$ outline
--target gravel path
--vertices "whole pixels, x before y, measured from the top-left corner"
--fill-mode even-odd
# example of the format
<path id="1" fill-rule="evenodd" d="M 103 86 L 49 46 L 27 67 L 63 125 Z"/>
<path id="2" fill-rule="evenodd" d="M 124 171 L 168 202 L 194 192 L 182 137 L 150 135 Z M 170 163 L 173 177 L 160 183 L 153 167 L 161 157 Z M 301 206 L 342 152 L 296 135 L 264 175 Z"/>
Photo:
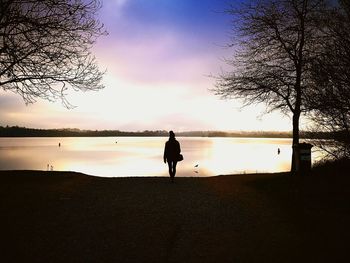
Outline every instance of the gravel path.
<path id="1" fill-rule="evenodd" d="M 17 171 L 7 172 L 1 171 L 0 176 L 0 212 L 1 216 L 2 262 L 342 262 L 346 254 L 350 235 L 348 224 L 350 218 L 349 201 L 349 180 L 337 183 L 338 194 L 330 202 L 342 200 L 335 208 L 331 202 L 320 206 L 318 201 L 323 198 L 329 200 L 329 188 L 320 183 L 314 194 L 307 192 L 310 182 L 292 179 L 285 174 L 226 176 L 206 178 L 177 178 L 174 184 L 170 183 L 168 178 L 98 178 L 75 173 L 55 172 Z"/>

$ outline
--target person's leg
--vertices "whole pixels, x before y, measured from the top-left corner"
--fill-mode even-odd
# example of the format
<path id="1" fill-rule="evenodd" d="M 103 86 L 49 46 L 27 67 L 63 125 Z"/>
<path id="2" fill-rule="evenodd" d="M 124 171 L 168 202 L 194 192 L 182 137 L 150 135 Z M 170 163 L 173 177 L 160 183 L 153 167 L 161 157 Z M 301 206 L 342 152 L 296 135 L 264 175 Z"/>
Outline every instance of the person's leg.
<path id="1" fill-rule="evenodd" d="M 172 161 L 168 160 L 167 162 L 168 164 L 169 172 L 169 176 L 172 177 Z"/>
<path id="2" fill-rule="evenodd" d="M 168 160 L 169 173 L 171 181 L 172 182 L 174 182 L 174 179 L 176 171 L 176 166 L 177 162 L 175 161 L 170 161 Z"/>
<path id="3" fill-rule="evenodd" d="M 176 171 L 176 169 L 177 161 L 173 161 L 173 168 L 172 166 L 173 170 L 173 177 L 175 177 Z"/>

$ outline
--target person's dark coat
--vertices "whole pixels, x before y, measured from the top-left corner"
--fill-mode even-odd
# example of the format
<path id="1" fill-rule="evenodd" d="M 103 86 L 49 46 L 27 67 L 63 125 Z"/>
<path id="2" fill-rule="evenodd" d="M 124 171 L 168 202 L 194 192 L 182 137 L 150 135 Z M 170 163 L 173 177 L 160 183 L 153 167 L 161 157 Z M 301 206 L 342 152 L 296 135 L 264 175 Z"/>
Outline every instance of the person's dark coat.
<path id="1" fill-rule="evenodd" d="M 164 152 L 164 161 L 177 161 L 180 153 L 181 152 L 180 145 L 180 144 L 175 138 L 171 138 L 166 142 Z"/>

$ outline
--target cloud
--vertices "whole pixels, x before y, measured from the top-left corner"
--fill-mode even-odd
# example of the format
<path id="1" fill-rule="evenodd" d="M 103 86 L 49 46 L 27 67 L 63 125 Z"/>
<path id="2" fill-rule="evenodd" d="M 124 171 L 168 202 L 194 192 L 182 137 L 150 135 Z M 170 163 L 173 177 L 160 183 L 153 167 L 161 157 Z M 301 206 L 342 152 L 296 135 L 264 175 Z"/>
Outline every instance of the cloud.
<path id="1" fill-rule="evenodd" d="M 5 109 L 8 110 L 15 110 L 17 107 L 18 109 L 18 104 L 20 103 L 24 104 L 24 102 L 21 98 L 20 95 L 10 92 L 0 91 L 0 115 L 2 112 L 3 114 Z"/>
<path id="2" fill-rule="evenodd" d="M 166 83 L 171 83 L 186 86 L 190 86 L 194 84 L 205 89 L 209 88 L 214 81 L 207 76 L 216 71 L 217 57 L 214 51 L 215 47 L 209 48 L 205 48 L 199 47 L 200 43 L 195 43 L 184 36 L 180 36 L 173 32 L 154 32 L 144 38 L 139 38 L 134 41 L 130 41 L 122 39 L 111 41 L 99 47 L 96 51 L 100 64 L 107 67 L 108 73 L 119 78 L 132 83 L 152 85 L 158 85 Z"/>
<path id="3" fill-rule="evenodd" d="M 128 1 L 129 0 L 114 0 L 114 3 L 119 7 L 121 7 L 125 5 Z"/>

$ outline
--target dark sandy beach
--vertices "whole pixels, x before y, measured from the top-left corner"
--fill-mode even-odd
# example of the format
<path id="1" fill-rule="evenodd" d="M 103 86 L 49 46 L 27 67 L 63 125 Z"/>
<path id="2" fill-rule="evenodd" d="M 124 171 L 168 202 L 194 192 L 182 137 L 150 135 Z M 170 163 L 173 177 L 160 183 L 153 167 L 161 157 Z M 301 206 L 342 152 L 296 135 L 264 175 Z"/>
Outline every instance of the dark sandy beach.
<path id="1" fill-rule="evenodd" d="M 350 177 L 345 175 L 315 175 L 304 177 L 292 177 L 285 173 L 248 175 L 224 176 L 205 178 L 177 178 L 174 184 L 170 183 L 168 178 L 100 178 L 70 172 L 10 171 L 0 171 L 0 190 L 1 262 L 349 262 L 350 258 Z"/>

